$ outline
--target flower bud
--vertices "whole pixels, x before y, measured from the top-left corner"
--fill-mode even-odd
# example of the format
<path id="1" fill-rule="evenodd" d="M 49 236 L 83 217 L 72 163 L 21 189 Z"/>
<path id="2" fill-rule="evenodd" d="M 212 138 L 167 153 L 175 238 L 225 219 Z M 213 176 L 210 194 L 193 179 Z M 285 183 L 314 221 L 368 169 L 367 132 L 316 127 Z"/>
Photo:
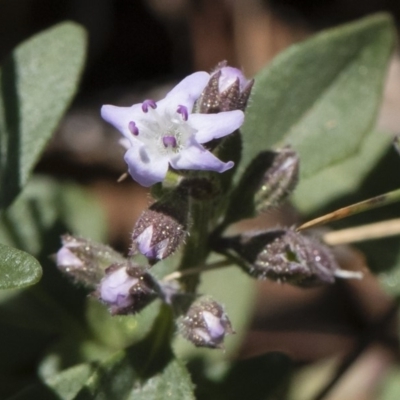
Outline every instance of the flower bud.
<path id="1" fill-rule="evenodd" d="M 204 297 L 195 301 L 190 307 L 185 315 L 179 319 L 178 324 L 180 333 L 197 347 L 219 348 L 223 348 L 223 342 L 226 335 L 235 333 L 232 328 L 229 318 L 221 305 L 209 297 Z"/>
<path id="2" fill-rule="evenodd" d="M 241 257 L 244 262 L 246 271 L 251 275 L 259 279 L 264 279 L 268 278 L 280 282 L 286 282 L 297 286 L 308 287 L 334 283 L 335 278 L 353 278 L 360 279 L 362 274 L 357 272 L 341 270 L 329 248 L 310 237 L 305 236 L 291 229 L 269 231 L 252 236 L 240 236 L 237 242 L 231 246 Z"/>
<path id="3" fill-rule="evenodd" d="M 167 257 L 173 253 L 185 239 L 187 235 L 187 224 L 188 210 L 187 197 L 170 196 L 155 203 L 148 209 L 143 212 L 136 223 L 133 231 L 132 238 L 133 242 L 131 250 L 131 256 L 139 252 L 146 256 L 149 260 L 149 263 L 152 264 Z"/>
<path id="4" fill-rule="evenodd" d="M 147 272 L 145 268 L 133 264 L 129 262 L 122 264 L 115 264 L 106 269 L 106 275 L 101 281 L 94 295 L 101 301 L 108 306 L 109 310 L 112 315 L 120 315 L 135 314 L 155 299 L 156 293 L 154 290 L 155 283 L 151 275 Z"/>
<path id="5" fill-rule="evenodd" d="M 61 237 L 63 247 L 56 253 L 56 263 L 58 268 L 77 282 L 83 284 L 88 287 L 95 287 L 100 281 L 104 275 L 104 270 L 113 263 L 119 262 L 123 262 L 124 258 L 118 253 L 109 247 L 105 245 L 93 242 L 93 241 L 69 235 L 64 235 Z"/>
<path id="6" fill-rule="evenodd" d="M 273 207 L 279 206 L 282 202 L 295 188 L 298 182 L 299 176 L 299 158 L 296 152 L 287 147 L 272 153 L 272 162 L 270 167 L 265 172 L 262 178 L 259 188 L 255 193 L 254 200 L 255 209 L 257 213 L 264 212 Z"/>
<path id="7" fill-rule="evenodd" d="M 250 95 L 254 80 L 247 80 L 240 69 L 227 66 L 227 61 L 223 62 L 219 63 L 216 69 L 212 74 L 210 79 L 201 96 L 197 101 L 195 107 L 195 111 L 199 113 L 216 113 L 224 111 L 240 110 L 244 111 L 246 107 L 248 99 Z"/>

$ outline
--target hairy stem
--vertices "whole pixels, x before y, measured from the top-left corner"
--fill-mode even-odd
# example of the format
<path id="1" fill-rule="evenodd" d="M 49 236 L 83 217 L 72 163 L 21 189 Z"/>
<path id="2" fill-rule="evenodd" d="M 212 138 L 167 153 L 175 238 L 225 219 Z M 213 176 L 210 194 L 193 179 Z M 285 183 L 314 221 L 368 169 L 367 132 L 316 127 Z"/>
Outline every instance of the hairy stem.
<path id="1" fill-rule="evenodd" d="M 192 220 L 192 224 L 190 229 L 190 233 L 187 240 L 184 251 L 179 269 L 181 272 L 198 266 L 205 263 L 209 253 L 208 240 L 208 230 L 210 207 L 207 202 L 200 202 L 195 200 L 191 200 L 190 205 L 190 215 Z M 199 276 L 191 274 L 183 279 L 184 286 L 188 292 L 194 292 L 199 282 Z"/>
<path id="2" fill-rule="evenodd" d="M 170 274 L 165 276 L 162 280 L 165 281 L 169 281 L 179 279 L 186 276 L 195 275 L 212 270 L 230 266 L 232 265 L 232 261 L 228 260 L 225 259 L 214 263 L 208 264 L 203 265 L 192 268 L 186 269 L 183 271 L 176 271 Z"/>

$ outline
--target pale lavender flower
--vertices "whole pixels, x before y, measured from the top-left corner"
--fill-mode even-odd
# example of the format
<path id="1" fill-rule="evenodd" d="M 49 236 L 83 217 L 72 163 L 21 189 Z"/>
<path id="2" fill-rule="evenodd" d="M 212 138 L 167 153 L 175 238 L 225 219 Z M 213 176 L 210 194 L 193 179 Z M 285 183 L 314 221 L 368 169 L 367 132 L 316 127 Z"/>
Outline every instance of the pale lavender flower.
<path id="1" fill-rule="evenodd" d="M 160 101 L 147 100 L 140 104 L 136 104 L 130 107 L 118 107 L 110 105 L 104 105 L 101 110 L 101 114 L 104 119 L 118 129 L 124 136 L 127 149 L 125 160 L 128 165 L 129 172 L 135 181 L 147 187 L 164 180 L 169 167 L 179 170 L 207 170 L 219 172 L 223 172 L 233 167 L 233 161 L 223 162 L 201 145 L 216 139 L 221 138 L 233 132 L 242 125 L 244 118 L 243 112 L 239 110 L 209 114 L 192 113 L 194 103 L 200 96 L 210 79 L 210 75 L 205 72 L 197 72 L 185 78 Z"/>

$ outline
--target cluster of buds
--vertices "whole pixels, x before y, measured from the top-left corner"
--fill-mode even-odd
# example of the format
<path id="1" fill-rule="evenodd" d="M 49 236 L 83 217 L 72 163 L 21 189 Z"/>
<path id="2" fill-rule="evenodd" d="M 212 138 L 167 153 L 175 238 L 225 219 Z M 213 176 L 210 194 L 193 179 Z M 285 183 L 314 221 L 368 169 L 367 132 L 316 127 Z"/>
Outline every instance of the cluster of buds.
<path id="1" fill-rule="evenodd" d="M 172 166 L 173 172 L 182 171 L 183 178 L 176 180 L 177 184 L 161 186 L 160 198 L 141 214 L 134 227 L 132 235 L 132 243 L 128 260 L 107 247 L 67 235 L 63 237 L 63 246 L 57 254 L 57 266 L 76 281 L 96 290 L 92 294 L 107 306 L 112 315 L 135 314 L 157 297 L 181 313 L 187 309 L 179 324 L 181 333 L 196 345 L 213 348 L 220 347 L 226 334 L 233 333 L 228 317 L 222 307 L 215 301 L 207 298 L 196 301 L 189 307 L 186 300 L 194 294 L 180 296 L 180 287 L 176 282 L 158 281 L 148 272 L 153 265 L 174 253 L 184 242 L 188 235 L 189 215 L 189 201 L 202 201 L 215 199 L 219 192 L 219 183 L 209 175 L 189 174 L 190 170 L 223 172 L 233 167 L 233 161 L 222 162 L 212 151 L 217 141 L 236 131 L 243 123 L 245 109 L 253 83 L 245 78 L 241 71 L 230 67 L 225 62 L 218 65 L 214 73 L 197 72 L 184 79 L 160 101 L 146 100 L 142 103 L 127 107 L 103 106 L 101 112 L 104 119 L 116 127 L 123 135 L 121 143 L 126 149 L 125 159 L 131 177 L 142 185 L 147 187 L 163 181 Z M 147 258 L 148 266 L 137 265 L 133 260 L 139 252 Z"/>
<path id="2" fill-rule="evenodd" d="M 299 178 L 299 158 L 296 152 L 287 147 L 273 151 L 263 151 L 251 162 L 236 188 L 230 189 L 230 178 L 222 179 L 205 171 L 222 173 L 232 168 L 239 157 L 238 133 L 216 149 L 220 142 L 240 128 L 244 120 L 244 113 L 254 81 L 246 79 L 241 71 L 222 62 L 212 73 L 198 72 L 186 77 L 160 101 L 148 99 L 130 107 L 102 106 L 102 117 L 120 131 L 123 136 L 121 143 L 126 149 L 125 159 L 131 177 L 144 187 L 156 186 L 158 200 L 142 213 L 134 227 L 129 258 L 125 258 L 108 247 L 67 235 L 62 238 L 63 246 L 57 254 L 57 266 L 77 282 L 95 290 L 93 295 L 107 307 L 112 315 L 124 315 L 137 313 L 157 298 L 172 308 L 179 317 L 177 323 L 181 335 L 198 347 L 222 348 L 225 336 L 234 332 L 227 314 L 221 304 L 206 295 L 192 302 L 197 296 L 193 287 L 183 289 L 177 280 L 158 280 L 149 272 L 152 266 L 176 252 L 189 235 L 191 204 L 216 204 L 216 212 L 209 219 L 215 223 L 221 215 L 217 214 L 226 205 L 224 201 L 218 202 L 221 193 L 231 193 L 231 200 L 226 210 L 225 220 L 217 227 L 198 221 L 200 213 L 196 214 L 194 226 L 203 234 L 211 227 L 216 240 L 208 240 L 193 229 L 192 237 L 201 239 L 200 251 L 192 256 L 205 259 L 208 254 L 201 245 L 216 242 L 214 250 L 225 254 L 230 253 L 249 274 L 260 279 L 270 279 L 305 287 L 331 283 L 337 278 L 360 278 L 360 273 L 341 270 L 329 248 L 312 238 L 303 235 L 292 229 L 282 229 L 253 234 L 245 234 L 230 238 L 221 238 L 221 232 L 231 223 L 255 213 L 264 212 L 281 204 L 294 189 Z M 138 253 L 148 258 L 145 266 L 136 263 Z M 242 202 L 249 206 L 238 212 L 236 206 Z M 192 252 L 197 243 L 193 240 L 188 247 Z M 230 148 L 227 152 L 223 152 L 224 147 Z"/>

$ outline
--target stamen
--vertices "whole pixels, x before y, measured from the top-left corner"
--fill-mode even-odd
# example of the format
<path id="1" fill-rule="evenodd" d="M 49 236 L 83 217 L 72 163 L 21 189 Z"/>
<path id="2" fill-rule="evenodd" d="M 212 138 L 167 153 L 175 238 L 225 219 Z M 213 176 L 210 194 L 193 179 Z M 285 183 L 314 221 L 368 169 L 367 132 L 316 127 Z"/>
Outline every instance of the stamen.
<path id="1" fill-rule="evenodd" d="M 139 130 L 136 125 L 135 123 L 136 122 L 130 121 L 128 125 L 128 127 L 130 131 L 134 136 L 138 136 L 139 134 Z"/>
<path id="2" fill-rule="evenodd" d="M 177 147 L 177 142 L 175 137 L 173 136 L 164 136 L 162 139 L 163 143 L 166 148 L 170 147 L 175 148 Z"/>
<path id="3" fill-rule="evenodd" d="M 177 113 L 181 114 L 183 120 L 186 121 L 188 120 L 188 111 L 187 107 L 182 105 L 178 105 Z"/>
<path id="4" fill-rule="evenodd" d="M 150 99 L 146 99 L 142 104 L 142 108 L 143 112 L 147 113 L 149 108 L 150 107 L 154 109 L 158 108 L 157 107 L 157 105 L 155 101 Z"/>

